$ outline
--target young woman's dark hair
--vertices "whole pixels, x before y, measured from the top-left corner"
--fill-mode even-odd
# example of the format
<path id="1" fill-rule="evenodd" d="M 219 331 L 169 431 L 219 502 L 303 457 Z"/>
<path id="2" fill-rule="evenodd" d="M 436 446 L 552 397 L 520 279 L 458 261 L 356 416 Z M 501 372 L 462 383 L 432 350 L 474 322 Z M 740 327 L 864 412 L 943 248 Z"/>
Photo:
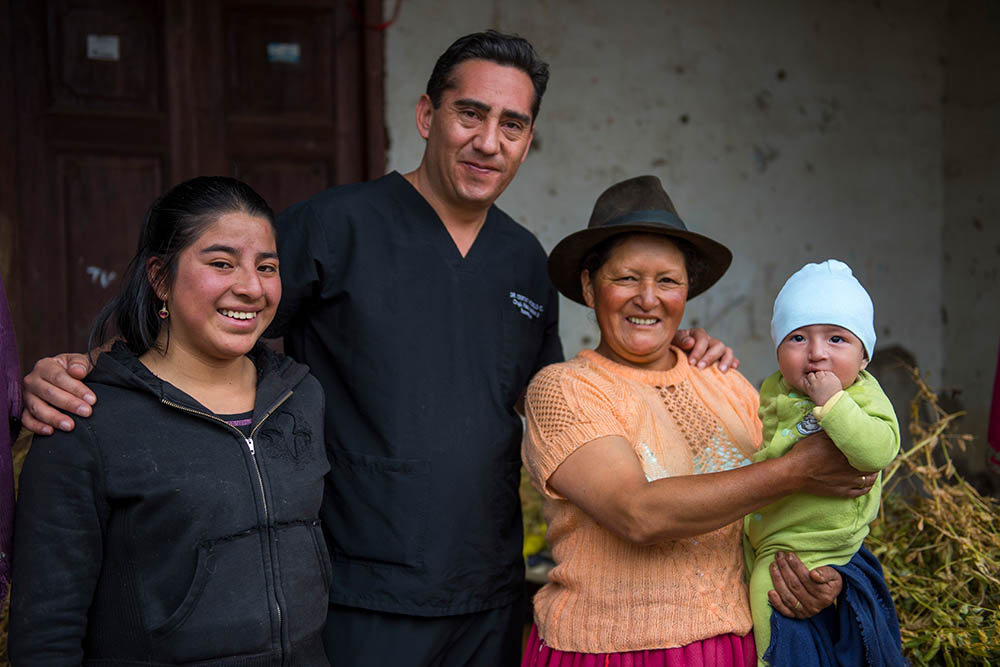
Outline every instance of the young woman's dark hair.
<path id="1" fill-rule="evenodd" d="M 546 89 L 549 76 L 548 65 L 538 57 L 530 43 L 519 36 L 506 34 L 493 30 L 488 30 L 467 35 L 456 40 L 438 59 L 428 81 L 426 91 L 435 109 L 439 108 L 444 91 L 457 85 L 452 77 L 453 69 L 466 60 L 479 59 L 517 68 L 525 72 L 531 80 L 534 88 L 534 97 L 532 105 L 532 123 L 537 118 L 542 97 Z"/>
<path id="2" fill-rule="evenodd" d="M 212 176 L 194 178 L 177 184 L 154 202 L 146 214 L 140 233 L 137 251 L 124 274 L 120 291 L 100 312 L 90 332 L 88 349 L 93 350 L 102 346 L 115 337 L 121 338 L 132 352 L 140 356 L 155 345 L 162 326 L 170 321 L 159 318 L 157 312 L 161 305 L 148 274 L 147 266 L 150 258 L 158 258 L 162 268 L 154 279 L 168 286 L 174 281 L 179 254 L 196 241 L 207 228 L 221 216 L 231 212 L 266 218 L 274 230 L 274 213 L 263 198 L 248 185 L 234 178 Z"/>

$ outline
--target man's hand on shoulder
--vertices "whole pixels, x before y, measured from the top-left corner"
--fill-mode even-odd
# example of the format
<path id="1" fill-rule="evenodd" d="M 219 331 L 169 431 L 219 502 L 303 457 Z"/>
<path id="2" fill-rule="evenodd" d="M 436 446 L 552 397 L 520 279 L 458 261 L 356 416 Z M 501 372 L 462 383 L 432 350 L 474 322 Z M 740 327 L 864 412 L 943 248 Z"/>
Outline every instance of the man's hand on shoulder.
<path id="1" fill-rule="evenodd" d="M 688 329 L 679 329 L 673 339 L 673 343 L 688 353 L 688 363 L 699 368 L 705 368 L 718 361 L 720 371 L 724 372 L 731 368 L 735 370 L 739 365 L 739 361 L 735 356 L 733 350 L 727 346 L 722 341 L 712 338 L 703 328 L 692 328 Z"/>
<path id="2" fill-rule="evenodd" d="M 24 379 L 24 408 L 22 414 L 22 425 L 35 434 L 50 435 L 57 428 L 64 431 L 72 431 L 75 422 L 60 410 L 89 418 L 97 398 L 81 380 L 90 372 L 92 366 L 87 355 L 75 353 L 64 353 L 56 356 L 44 358 L 36 362 L 32 370 Z"/>

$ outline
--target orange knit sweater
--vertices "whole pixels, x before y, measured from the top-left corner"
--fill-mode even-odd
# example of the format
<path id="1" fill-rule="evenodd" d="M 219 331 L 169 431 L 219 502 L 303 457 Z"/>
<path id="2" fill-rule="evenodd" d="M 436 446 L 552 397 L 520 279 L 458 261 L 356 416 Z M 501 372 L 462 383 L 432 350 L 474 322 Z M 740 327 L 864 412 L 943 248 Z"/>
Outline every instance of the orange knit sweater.
<path id="1" fill-rule="evenodd" d="M 645 371 L 619 365 L 592 351 L 584 351 L 572 360 L 543 368 L 529 386 L 526 403 L 527 426 L 522 451 L 524 462 L 543 498 L 543 511 L 556 565 L 534 600 L 535 618 L 540 637 L 551 647 L 564 651 L 599 653 L 676 647 L 724 633 L 746 634 L 752 629 L 741 548 L 742 520 L 696 538 L 675 540 L 652 546 L 635 546 L 601 527 L 586 514 L 547 487 L 547 480 L 560 464 L 580 446 L 601 437 L 618 435 L 630 442 L 649 480 L 717 471 L 748 464 L 761 439 L 757 392 L 738 372 L 691 368 L 677 347 L 678 362 L 669 372 Z"/>

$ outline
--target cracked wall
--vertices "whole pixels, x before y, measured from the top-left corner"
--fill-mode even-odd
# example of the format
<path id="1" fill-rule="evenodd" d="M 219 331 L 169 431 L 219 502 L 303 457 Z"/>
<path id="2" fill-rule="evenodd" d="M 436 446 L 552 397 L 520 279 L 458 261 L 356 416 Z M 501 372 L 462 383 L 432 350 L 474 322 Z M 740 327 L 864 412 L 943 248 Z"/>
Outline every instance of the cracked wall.
<path id="1" fill-rule="evenodd" d="M 458 35 L 492 26 L 528 37 L 551 66 L 552 78 L 540 112 L 533 151 L 499 204 L 551 248 L 562 236 L 585 225 L 597 194 L 616 180 L 644 173 L 659 175 L 688 226 L 717 238 L 734 249 L 734 265 L 720 283 L 688 305 L 686 323 L 705 327 L 737 348 L 746 377 L 757 384 L 776 367 L 769 329 L 772 300 L 786 277 L 804 263 L 834 257 L 847 261 L 874 298 L 879 346 L 898 346 L 913 355 L 934 386 L 966 386 L 965 407 L 982 419 L 989 399 L 984 377 L 992 378 L 999 336 L 996 282 L 1000 256 L 997 189 L 998 117 L 997 4 L 941 2 L 752 3 L 634 0 L 624 5 L 587 0 L 490 2 L 471 5 L 451 0 L 404 4 L 399 21 L 387 32 L 386 88 L 391 168 L 407 171 L 418 163 L 423 146 L 414 128 L 413 108 L 436 56 Z M 567 355 L 596 344 L 596 326 L 588 310 L 563 299 L 561 330 Z"/>

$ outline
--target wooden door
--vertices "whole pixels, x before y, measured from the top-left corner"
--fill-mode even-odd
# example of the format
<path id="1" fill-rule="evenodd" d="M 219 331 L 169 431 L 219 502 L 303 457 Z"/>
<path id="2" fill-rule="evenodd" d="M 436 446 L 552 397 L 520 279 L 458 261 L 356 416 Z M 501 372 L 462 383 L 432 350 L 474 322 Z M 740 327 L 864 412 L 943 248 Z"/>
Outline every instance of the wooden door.
<path id="1" fill-rule="evenodd" d="M 134 253 L 139 225 L 150 202 L 173 183 L 200 174 L 229 174 L 250 182 L 277 210 L 326 187 L 380 175 L 384 167 L 380 35 L 362 26 L 364 11 L 377 23 L 379 3 L 367 0 L 353 13 L 351 0 L 288 0 L 284 2 L 243 0 L 17 0 L 12 3 L 18 134 L 17 186 L 19 205 L 17 216 L 20 276 L 19 343 L 26 369 L 38 357 L 60 351 L 84 349 L 87 331 L 98 310 L 117 289 L 128 260 Z"/>

